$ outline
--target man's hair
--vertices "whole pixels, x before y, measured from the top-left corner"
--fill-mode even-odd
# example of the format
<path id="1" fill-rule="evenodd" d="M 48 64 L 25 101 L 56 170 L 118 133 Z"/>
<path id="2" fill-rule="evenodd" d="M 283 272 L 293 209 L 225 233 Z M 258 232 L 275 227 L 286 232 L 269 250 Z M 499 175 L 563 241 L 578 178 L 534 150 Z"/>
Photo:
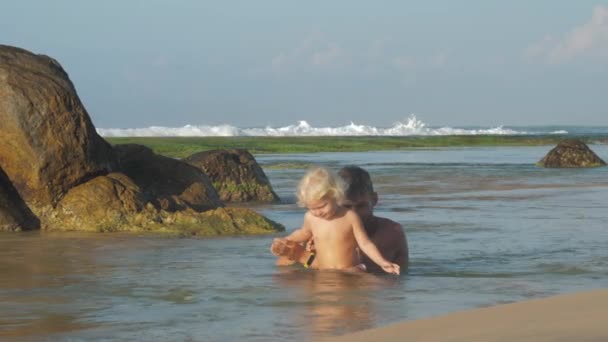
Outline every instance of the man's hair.
<path id="1" fill-rule="evenodd" d="M 342 179 L 343 179 L 347 186 L 345 194 L 347 198 L 351 198 L 365 195 L 374 194 L 373 184 L 370 176 L 368 172 L 360 167 L 352 165 L 344 167 L 338 172 Z"/>

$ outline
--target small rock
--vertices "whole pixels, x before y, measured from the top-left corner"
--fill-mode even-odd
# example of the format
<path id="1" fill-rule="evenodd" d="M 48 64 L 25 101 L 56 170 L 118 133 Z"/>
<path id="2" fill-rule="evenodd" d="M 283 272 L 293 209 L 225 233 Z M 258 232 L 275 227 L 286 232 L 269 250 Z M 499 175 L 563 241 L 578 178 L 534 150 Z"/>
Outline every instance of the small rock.
<path id="1" fill-rule="evenodd" d="M 252 155 L 246 149 L 220 149 L 200 152 L 193 155 L 183 160 L 186 162 L 198 168 L 207 174 L 218 192 L 221 199 L 226 202 L 245 202 L 249 201 L 268 202 L 278 202 L 279 198 L 273 190 L 271 185 L 263 170 Z"/>
<path id="2" fill-rule="evenodd" d="M 583 142 L 577 139 L 568 139 L 562 141 L 537 163 L 537 165 L 550 168 L 580 168 L 606 166 L 606 163 L 600 158 Z"/>

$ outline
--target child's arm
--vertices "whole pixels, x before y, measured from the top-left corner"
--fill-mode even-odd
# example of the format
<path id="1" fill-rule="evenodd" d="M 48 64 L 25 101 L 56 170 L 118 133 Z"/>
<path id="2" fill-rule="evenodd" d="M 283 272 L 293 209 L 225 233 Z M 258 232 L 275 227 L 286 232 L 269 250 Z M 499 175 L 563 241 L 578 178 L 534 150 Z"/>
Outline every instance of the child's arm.
<path id="1" fill-rule="evenodd" d="M 348 215 L 351 221 L 355 238 L 361 250 L 373 261 L 378 265 L 384 269 L 387 273 L 398 274 L 400 273 L 400 269 L 399 265 L 390 262 L 384 258 L 375 245 L 369 238 L 364 228 L 361 220 L 355 212 L 349 210 Z"/>
<path id="2" fill-rule="evenodd" d="M 304 222 L 301 228 L 298 229 L 294 231 L 289 235 L 283 239 L 295 242 L 300 243 L 306 242 L 312 238 L 312 232 L 310 228 L 310 224 L 308 222 L 307 215 L 305 215 L 304 218 Z"/>
<path id="3" fill-rule="evenodd" d="M 302 227 L 296 230 L 286 237 L 284 238 L 275 238 L 270 248 L 271 252 L 275 255 L 281 257 L 285 257 L 291 261 L 296 261 L 303 255 L 306 250 L 303 246 L 295 245 L 312 239 L 312 232 L 306 214 L 304 218 L 304 223 Z M 281 260 L 276 263 L 282 265 L 290 264 L 286 261 Z"/>

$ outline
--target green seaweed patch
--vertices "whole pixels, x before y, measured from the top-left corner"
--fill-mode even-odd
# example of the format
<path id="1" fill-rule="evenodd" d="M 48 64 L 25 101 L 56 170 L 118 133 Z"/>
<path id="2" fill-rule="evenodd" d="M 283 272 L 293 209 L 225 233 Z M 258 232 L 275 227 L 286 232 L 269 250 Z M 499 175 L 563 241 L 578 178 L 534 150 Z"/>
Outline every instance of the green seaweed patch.
<path id="1" fill-rule="evenodd" d="M 243 208 L 220 208 L 193 215 L 186 214 L 176 218 L 176 221 L 167 227 L 180 236 L 200 236 L 204 237 L 238 235 L 251 235 L 270 234 L 285 230 L 284 226 L 265 217 L 249 209 Z"/>
<path id="2" fill-rule="evenodd" d="M 233 181 L 218 182 L 220 181 L 211 183 L 218 192 L 222 198 L 227 199 L 231 201 L 248 200 L 252 197 L 254 201 L 272 201 L 276 199 L 269 185 L 266 185 L 253 182 L 237 183 Z"/>
<path id="3" fill-rule="evenodd" d="M 50 231 L 72 231 L 110 233 L 148 233 L 175 236 L 199 236 L 203 237 L 222 236 L 251 235 L 270 234 L 285 230 L 284 226 L 263 216 L 248 208 L 218 208 L 202 212 L 197 212 L 191 209 L 175 212 L 162 211 L 158 212 L 146 211 L 130 216 L 115 216 L 102 220 L 54 220 L 51 226 L 44 229 Z"/>
<path id="4" fill-rule="evenodd" d="M 301 162 L 286 162 L 284 163 L 267 164 L 263 165 L 264 170 L 265 169 L 275 169 L 279 170 L 290 169 L 306 169 L 310 168 L 316 164 L 311 163 Z"/>
<path id="5" fill-rule="evenodd" d="M 237 183 L 233 181 L 227 181 L 223 182 L 213 182 L 213 187 L 219 191 L 226 191 L 232 193 L 241 193 L 254 194 L 261 190 L 266 190 L 268 187 L 253 182 Z"/>
<path id="6" fill-rule="evenodd" d="M 114 137 L 106 139 L 112 144 L 121 144 L 132 143 L 144 145 L 152 149 L 155 153 L 176 158 L 184 158 L 198 152 L 216 149 L 244 148 L 254 154 L 275 153 L 303 153 L 326 152 L 357 152 L 387 150 L 395 150 L 417 148 L 480 146 L 530 146 L 553 145 L 564 139 L 564 136 L 554 135 L 477 135 L 473 136 L 457 135 L 450 136 L 410 136 L 406 137 L 392 136 L 361 136 L 357 137 L 347 136 L 315 137 Z M 587 143 L 591 141 L 604 141 L 608 136 L 604 135 L 591 135 L 577 137 Z"/>

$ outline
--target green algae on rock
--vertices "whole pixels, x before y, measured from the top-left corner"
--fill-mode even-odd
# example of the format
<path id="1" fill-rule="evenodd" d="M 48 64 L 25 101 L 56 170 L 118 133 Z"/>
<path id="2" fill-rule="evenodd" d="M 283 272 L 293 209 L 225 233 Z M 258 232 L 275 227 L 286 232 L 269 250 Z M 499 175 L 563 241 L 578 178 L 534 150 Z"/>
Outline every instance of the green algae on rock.
<path id="1" fill-rule="evenodd" d="M 203 171 L 210 178 L 222 201 L 229 202 L 246 202 L 250 201 L 265 202 L 277 202 L 279 200 L 263 170 L 256 161 L 254 157 L 246 150 L 242 149 L 230 149 L 226 150 L 215 150 L 199 152 L 183 160 Z"/>

